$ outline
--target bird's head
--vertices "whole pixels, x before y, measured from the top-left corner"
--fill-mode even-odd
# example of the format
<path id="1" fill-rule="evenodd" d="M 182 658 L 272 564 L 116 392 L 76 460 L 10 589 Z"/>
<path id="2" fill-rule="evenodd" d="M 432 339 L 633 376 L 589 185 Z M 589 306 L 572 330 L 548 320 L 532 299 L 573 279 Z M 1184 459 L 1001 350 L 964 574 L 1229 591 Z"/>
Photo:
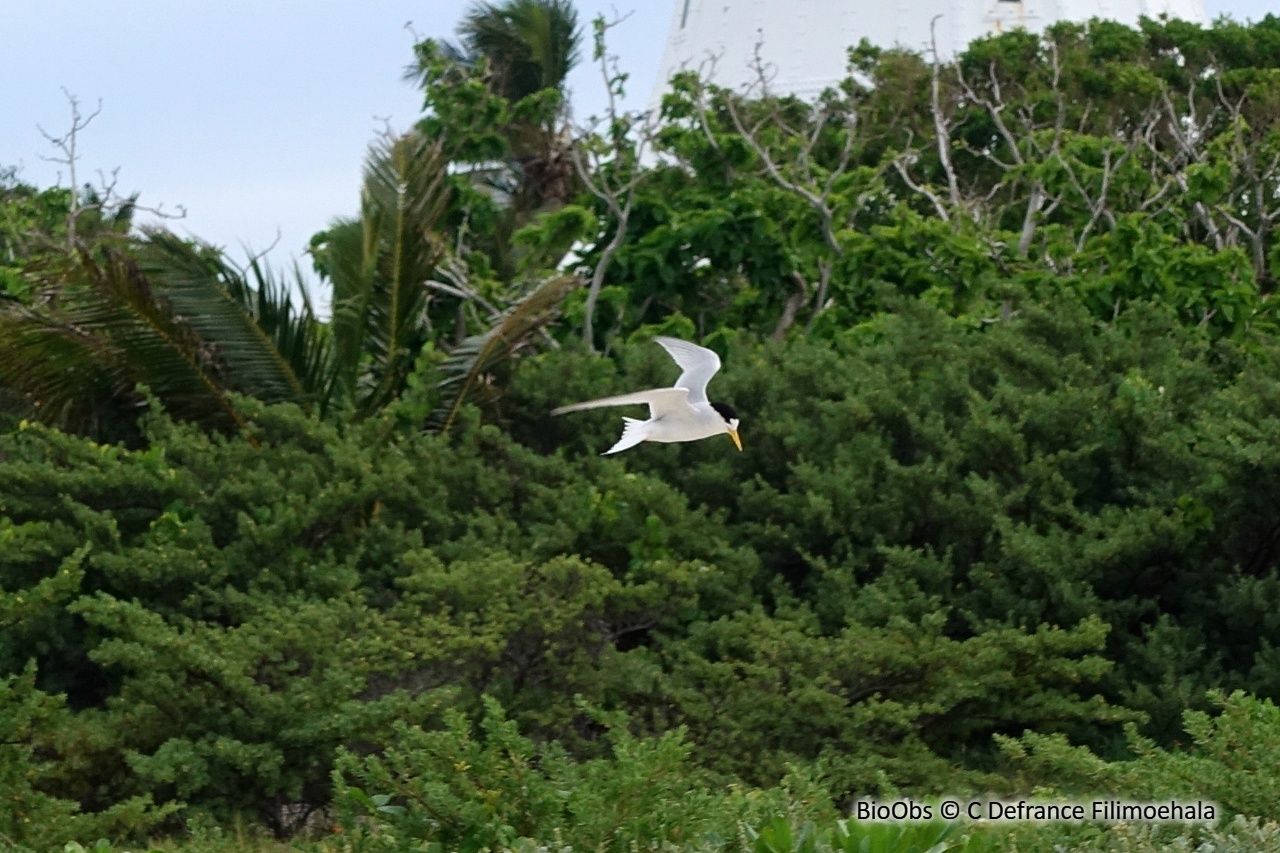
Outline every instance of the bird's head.
<path id="1" fill-rule="evenodd" d="M 723 403 L 711 402 L 711 407 L 721 416 L 725 423 L 725 431 L 730 437 L 739 451 L 743 449 L 741 441 L 738 434 L 739 420 L 736 412 L 732 406 Z"/>

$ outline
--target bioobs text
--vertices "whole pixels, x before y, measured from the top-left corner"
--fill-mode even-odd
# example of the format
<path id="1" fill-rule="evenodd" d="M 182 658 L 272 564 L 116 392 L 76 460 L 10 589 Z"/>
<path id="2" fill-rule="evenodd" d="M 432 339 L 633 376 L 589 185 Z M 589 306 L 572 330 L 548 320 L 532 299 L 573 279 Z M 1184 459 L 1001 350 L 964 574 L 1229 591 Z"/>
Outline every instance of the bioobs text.
<path id="1" fill-rule="evenodd" d="M 871 800 L 860 800 L 855 804 L 854 816 L 857 820 L 874 821 L 926 821 L 935 819 L 935 811 L 933 805 L 917 802 L 908 798 L 887 803 L 882 803 Z"/>

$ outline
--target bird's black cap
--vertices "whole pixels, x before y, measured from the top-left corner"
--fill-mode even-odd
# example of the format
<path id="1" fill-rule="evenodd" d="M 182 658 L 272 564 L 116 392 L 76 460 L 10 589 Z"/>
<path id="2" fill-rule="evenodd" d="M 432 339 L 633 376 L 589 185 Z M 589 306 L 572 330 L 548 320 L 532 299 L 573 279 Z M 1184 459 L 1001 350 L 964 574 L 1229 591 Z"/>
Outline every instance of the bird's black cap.
<path id="1" fill-rule="evenodd" d="M 710 402 L 711 407 L 721 415 L 727 423 L 732 421 L 738 418 L 736 411 L 733 407 L 727 404 L 716 402 Z"/>

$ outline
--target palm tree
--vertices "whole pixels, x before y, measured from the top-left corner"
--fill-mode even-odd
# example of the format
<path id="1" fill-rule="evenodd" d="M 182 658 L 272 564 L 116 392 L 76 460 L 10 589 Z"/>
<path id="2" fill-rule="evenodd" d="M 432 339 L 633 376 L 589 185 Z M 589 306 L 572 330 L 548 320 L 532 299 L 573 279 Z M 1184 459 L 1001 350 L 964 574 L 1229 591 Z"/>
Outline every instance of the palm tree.
<path id="1" fill-rule="evenodd" d="M 564 127 L 564 99 L 567 76 L 581 58 L 582 32 L 572 0 L 506 0 L 500 3 L 477 2 L 459 23 L 457 43 L 428 40 L 416 46 L 417 62 L 406 75 L 427 90 L 427 108 L 439 111 L 443 100 L 457 93 L 459 82 L 479 74 L 491 94 L 505 103 L 506 118 L 500 131 L 506 143 L 505 170 L 488 169 L 484 174 L 509 199 L 509 208 L 515 212 L 514 228 L 524 223 L 534 211 L 562 206 L 576 190 L 569 152 L 569 137 Z M 431 133 L 432 121 L 430 116 L 423 124 Z"/>
<path id="2" fill-rule="evenodd" d="M 580 60 L 582 35 L 576 10 L 570 0 L 506 0 L 500 3 L 475 2 L 457 28 L 458 42 L 427 40 L 416 46 L 417 62 L 406 70 L 406 78 L 425 88 L 429 80 L 432 55 L 437 49 L 451 62 L 474 70 L 487 63 L 487 83 L 494 93 L 513 103 L 544 90 L 562 91 L 569 73 Z"/>
<path id="3" fill-rule="evenodd" d="M 5 406 L 68 430 L 109 440 L 137 440 L 136 419 L 146 406 L 142 385 L 175 417 L 224 431 L 246 425 L 233 396 L 240 393 L 269 403 L 294 402 L 320 415 L 360 418 L 376 413 L 403 392 L 409 373 L 426 345 L 443 337 L 431 321 L 432 293 L 450 293 L 449 315 L 467 304 L 482 303 L 487 314 L 457 329 L 455 344 L 443 346 L 442 378 L 429 428 L 448 429 L 462 403 L 491 388 L 485 378 L 494 366 L 517 351 L 552 315 L 575 278 L 555 277 L 516 284 L 503 299 L 481 299 L 468 282 L 467 268 L 446 249 L 441 220 L 451 200 L 448 163 L 438 142 L 415 132 L 383 138 L 371 148 L 365 171 L 360 218 L 336 222 L 315 248 L 333 288 L 333 317 L 327 325 L 317 317 L 300 279 L 288 285 L 255 259 L 244 271 L 229 264 L 219 250 L 152 228 L 133 236 L 111 234 L 48 257 L 24 273 L 35 282 L 33 299 L 0 301 L 0 381 Z M 290 291 L 303 295 L 296 306 Z"/>
<path id="4" fill-rule="evenodd" d="M 399 390 L 418 353 L 430 336 L 426 283 L 431 280 L 444 253 L 440 222 L 451 198 L 446 159 L 440 144 L 415 131 L 402 136 L 385 136 L 372 146 L 365 166 L 360 217 L 338 221 L 313 243 L 333 288 L 332 336 L 334 345 L 336 392 L 340 403 L 354 416 L 365 416 L 385 405 Z"/>
<path id="5" fill-rule="evenodd" d="M 581 285 L 581 280 L 572 275 L 552 275 L 539 282 L 506 309 L 494 315 L 485 331 L 467 338 L 454 348 L 441 366 L 442 379 L 439 384 L 440 400 L 427 419 L 427 428 L 446 433 L 455 420 L 463 404 L 478 397 L 481 392 L 490 392 L 482 403 L 493 402 L 493 387 L 486 382 L 493 368 L 509 359 L 528 344 L 535 331 L 539 331 L 556 316 L 564 298 L 569 291 Z"/>
<path id="6" fill-rule="evenodd" d="M 512 103 L 544 90 L 562 91 L 569 73 L 580 59 L 581 33 L 576 10 L 570 0 L 507 0 L 498 4 L 477 2 L 467 14 L 457 29 L 462 48 L 453 49 L 456 54 L 488 61 L 492 89 Z"/>
<path id="7" fill-rule="evenodd" d="M 483 87 L 506 106 L 480 124 L 480 132 L 502 139 L 513 184 L 509 203 L 489 232 L 498 280 L 482 300 L 462 263 L 463 233 L 449 222 L 458 175 L 451 175 L 445 136 L 420 130 L 383 138 L 373 146 L 365 167 L 360 217 L 339 221 L 312 241 L 318 264 L 333 288 L 331 321 L 323 324 L 307 301 L 295 307 L 286 286 L 257 261 L 238 271 L 216 250 L 156 230 L 129 237 L 127 216 L 100 238 L 82 233 L 39 272 L 36 299 L 0 303 L 0 389 L 40 419 L 78 431 L 112 437 L 128 435 L 145 400 L 138 389 L 143 384 L 177 417 L 228 430 L 244 424 L 233 395 L 246 394 L 269 402 L 292 401 L 323 414 L 360 418 L 375 413 L 400 394 L 424 347 L 438 343 L 444 362 L 436 428 L 447 429 L 462 402 L 489 387 L 485 378 L 494 365 L 517 350 L 553 314 L 566 290 L 578 283 L 572 277 L 516 278 L 510 236 L 537 208 L 561 204 L 571 194 L 571 168 L 560 124 L 564 79 L 579 57 L 577 14 L 568 0 L 509 0 L 499 4 L 478 3 L 460 27 L 461 47 L 448 46 L 454 76 L 483 72 Z M 448 83 L 426 67 L 435 48 L 419 46 L 419 70 L 425 85 L 444 98 Z M 456 317 L 451 345 L 440 329 L 442 307 Z"/>
<path id="8" fill-rule="evenodd" d="M 245 424 L 230 395 L 248 394 L 270 402 L 290 401 L 322 407 L 329 383 L 329 360 L 320 326 L 308 302 L 295 309 L 288 288 L 255 262 L 246 273 L 227 264 L 218 250 L 180 239 L 167 232 L 153 229 L 136 238 L 120 238 L 77 247 L 39 268 L 37 294 L 30 304 L 8 302 L 0 305 L 0 385 L 36 418 L 73 431 L 110 439 L 128 438 L 145 403 L 138 386 L 145 386 L 177 417 L 221 429 L 234 429 Z"/>
<path id="9" fill-rule="evenodd" d="M 430 342 L 444 353 L 437 405 L 426 426 L 447 431 L 461 405 L 488 387 L 483 379 L 495 365 L 517 352 L 554 314 L 567 291 L 579 283 L 573 276 L 555 276 L 513 285 L 499 304 L 481 298 L 470 284 L 468 269 L 445 243 L 443 218 L 448 211 L 451 194 L 447 160 L 441 142 L 415 130 L 403 136 L 386 136 L 372 147 L 366 164 L 360 218 L 339 220 L 312 243 L 333 291 L 333 317 L 331 323 L 336 404 L 354 417 L 366 417 L 381 409 L 401 393 L 420 353 Z M 479 304 L 489 316 L 466 322 L 465 307 Z M 480 328 L 470 335 L 468 326 Z"/>

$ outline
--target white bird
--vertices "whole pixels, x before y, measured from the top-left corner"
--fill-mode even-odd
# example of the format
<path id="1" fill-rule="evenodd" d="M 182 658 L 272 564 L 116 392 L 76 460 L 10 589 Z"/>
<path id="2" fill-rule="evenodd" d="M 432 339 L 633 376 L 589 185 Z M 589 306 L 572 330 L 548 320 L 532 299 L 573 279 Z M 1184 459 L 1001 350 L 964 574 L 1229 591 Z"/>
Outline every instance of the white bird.
<path id="1" fill-rule="evenodd" d="M 739 418 L 730 405 L 708 401 L 706 386 L 722 365 L 719 356 L 712 350 L 670 337 L 655 337 L 654 341 L 663 346 L 683 371 L 673 387 L 647 390 L 563 406 L 552 411 L 552 415 L 603 407 L 637 404 L 648 404 L 651 415 L 647 421 L 624 417 L 625 426 L 620 440 L 602 455 L 613 454 L 633 447 L 644 441 L 667 443 L 694 441 L 720 434 L 728 434 L 740 452 L 743 448 L 738 434 Z"/>

